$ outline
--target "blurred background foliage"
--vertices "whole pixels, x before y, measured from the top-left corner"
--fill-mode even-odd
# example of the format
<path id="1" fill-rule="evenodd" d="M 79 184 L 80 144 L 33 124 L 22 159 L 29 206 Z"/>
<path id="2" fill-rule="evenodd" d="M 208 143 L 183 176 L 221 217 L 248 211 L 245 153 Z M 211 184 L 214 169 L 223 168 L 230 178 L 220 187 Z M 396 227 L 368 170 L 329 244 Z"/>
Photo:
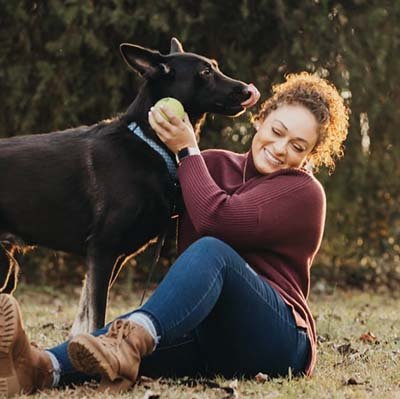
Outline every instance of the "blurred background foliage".
<path id="1" fill-rule="evenodd" d="M 171 37 L 175 36 L 181 40 L 186 50 L 200 53 L 218 60 L 223 71 L 246 82 L 254 82 L 262 93 L 262 101 L 270 94 L 271 85 L 282 81 L 286 73 L 308 70 L 329 79 L 338 87 L 351 109 L 351 122 L 344 160 L 339 162 L 333 175 L 322 172 L 317 176 L 325 186 L 328 200 L 326 232 L 321 250 L 314 264 L 313 275 L 320 285 L 353 285 L 361 287 L 398 287 L 400 282 L 400 186 L 400 111 L 400 0 L 385 1 L 379 0 L 263 0 L 187 1 L 84 0 L 12 1 L 0 0 L 0 137 L 60 130 L 83 124 L 91 124 L 124 111 L 132 100 L 140 84 L 140 79 L 129 71 L 119 56 L 119 43 L 129 42 L 168 52 Z M 68 280 L 79 281 L 84 270 L 83 261 L 66 254 L 38 249 L 25 257 L 23 271 L 24 280 L 63 284 Z M 235 120 L 209 115 L 203 129 L 201 148 L 220 147 L 242 152 L 248 149 L 253 132 L 249 122 L 251 117 L 249 113 Z M 144 278 L 147 273 L 152 251 L 139 258 L 138 267 L 125 271 L 125 281 Z M 158 278 L 164 273 L 174 257 L 173 239 L 170 239 L 160 263 Z"/>

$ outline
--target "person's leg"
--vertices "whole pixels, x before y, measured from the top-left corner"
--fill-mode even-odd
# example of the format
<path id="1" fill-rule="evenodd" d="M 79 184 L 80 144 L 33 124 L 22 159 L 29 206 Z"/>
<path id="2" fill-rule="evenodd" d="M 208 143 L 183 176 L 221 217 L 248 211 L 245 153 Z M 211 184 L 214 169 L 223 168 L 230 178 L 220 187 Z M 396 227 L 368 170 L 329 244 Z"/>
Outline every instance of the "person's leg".
<path id="1" fill-rule="evenodd" d="M 175 344 L 176 339 L 179 343 L 181 338 L 196 327 L 198 320 L 202 321 L 214 305 L 220 289 L 221 279 L 216 279 L 220 273 L 218 263 L 213 259 L 208 259 L 208 245 L 215 247 L 215 242 L 221 242 L 212 238 L 204 238 L 191 246 L 178 258 L 154 293 L 142 307 L 134 311 L 121 316 L 119 318 L 136 318 L 138 314 L 147 315 L 153 323 L 158 336 L 161 336 L 160 350 L 155 353 L 151 360 L 154 369 L 163 370 L 163 360 L 158 364 L 155 359 L 170 358 L 160 355 L 167 352 L 172 354 L 171 347 L 181 347 Z M 86 374 L 78 372 L 74 367 L 68 354 L 69 340 L 49 350 L 58 361 L 60 373 L 60 384 L 71 383 L 79 383 L 87 380 L 93 377 Z M 206 298 L 208 302 L 197 309 L 201 311 L 200 319 L 197 314 L 186 321 L 184 328 L 174 331 L 170 334 L 164 336 L 164 331 L 169 331 L 171 327 L 166 324 L 178 318 L 177 325 L 191 307 L 191 303 L 197 303 L 200 296 Z M 207 273 L 201 276 L 202 285 L 196 276 L 197 283 L 193 284 L 190 270 L 198 263 L 211 263 Z M 158 303 L 162 303 L 162 323 L 166 325 L 166 329 L 161 326 L 158 318 L 153 316 L 151 309 Z M 103 328 L 92 333 L 93 337 L 107 333 L 110 323 Z M 223 263 L 224 254 L 220 254 L 219 265 Z M 211 291 L 207 288 L 211 283 Z M 207 296 L 209 291 L 212 296 Z M 211 267 L 212 263 L 217 267 Z M 182 346 L 188 348 L 187 344 Z M 217 284 L 217 290 L 214 289 Z"/>
<path id="2" fill-rule="evenodd" d="M 266 282 L 262 280 L 237 252 L 220 240 L 210 237 L 206 237 L 196 242 L 184 252 L 171 269 L 167 276 L 143 307 L 135 312 L 145 312 L 154 320 L 162 344 L 166 345 L 193 330 L 202 354 L 200 363 L 208 365 L 203 370 L 207 369 L 207 374 L 223 374 L 228 375 L 239 374 L 250 375 L 262 371 L 272 376 L 287 374 L 290 366 L 293 373 L 304 372 L 309 354 L 309 342 L 305 331 L 297 327 L 290 307 L 286 305 L 278 293 Z M 172 356 L 164 372 L 172 373 L 176 363 Z"/>
<path id="3" fill-rule="evenodd" d="M 87 374 L 79 372 L 74 368 L 69 357 L 68 352 L 68 348 L 69 340 L 68 340 L 50 349 L 47 349 L 47 352 L 51 354 L 51 359 L 53 363 L 53 367 L 55 374 L 54 382 L 54 386 L 73 384 L 80 384 L 86 381 L 92 380 L 98 377 Z M 100 329 L 92 333 L 95 337 L 107 333 L 110 324 L 108 324 Z"/>
<path id="4" fill-rule="evenodd" d="M 204 358 L 204 353 L 201 348 L 197 339 L 197 335 L 194 331 L 176 339 L 172 342 L 164 342 L 159 344 L 151 355 L 143 358 L 140 367 L 140 374 L 150 377 L 179 377 L 188 376 L 205 375 L 206 368 Z M 90 380 L 98 380 L 99 376 L 85 374 L 78 371 L 74 368 L 68 355 L 68 348 L 69 340 L 47 351 L 54 355 L 56 359 L 56 370 L 58 370 L 58 376 L 55 386 L 63 386 L 73 384 L 80 384 Z M 98 336 L 107 333 L 110 324 L 105 327 L 93 333 L 93 335 Z M 127 318 L 131 313 L 120 317 Z"/>
<path id="5" fill-rule="evenodd" d="M 221 272 L 225 263 L 225 252 L 234 250 L 224 244 L 224 251 L 218 255 L 221 241 L 211 238 L 203 238 L 189 247 L 176 261 L 154 293 L 142 307 L 120 317 L 124 318 L 135 318 L 139 314 L 148 316 L 154 325 L 157 335 L 161 337 L 160 347 L 164 348 L 170 345 L 174 346 L 174 342 L 193 330 L 208 314 L 214 306 L 222 286 Z M 91 377 L 76 371 L 68 354 L 68 348 L 69 342 L 65 342 L 49 350 L 56 358 L 60 366 L 61 383 L 70 382 L 79 383 Z M 94 337 L 104 334 L 108 331 L 109 324 L 107 326 L 93 333 Z M 160 356 L 158 351 L 151 360 Z M 210 258 L 209 249 L 214 249 Z M 174 364 L 170 364 L 168 368 L 173 368 Z M 157 365 L 154 365 L 158 369 L 163 369 Z"/>
<path id="6" fill-rule="evenodd" d="M 310 353 L 310 346 L 307 334 L 304 329 L 297 327 L 291 309 L 269 283 L 262 280 L 246 265 L 242 267 L 230 268 L 225 277 L 223 288 L 215 307 L 206 319 L 196 329 L 199 345 L 204 355 L 209 375 L 223 375 L 228 378 L 235 376 L 254 376 L 260 371 L 272 377 L 288 375 L 290 367 L 292 375 L 304 373 L 307 365 Z"/>
<path id="7" fill-rule="evenodd" d="M 194 331 L 176 339 L 172 342 L 161 342 L 153 353 L 143 358 L 140 365 L 139 374 L 142 375 L 155 378 L 159 377 L 174 378 L 178 378 L 186 376 L 193 377 L 205 375 L 207 370 L 205 360 L 204 353 L 200 345 L 195 331 Z"/>
<path id="8" fill-rule="evenodd" d="M 157 289 L 145 304 L 139 309 L 122 317 L 129 318 L 138 313 L 147 315 L 154 325 L 157 335 L 161 337 L 160 347 L 165 346 L 201 326 L 198 330 L 200 339 L 203 343 L 210 341 L 217 342 L 221 340 L 227 342 L 229 337 L 242 345 L 243 334 L 238 332 L 237 323 L 241 323 L 239 330 L 250 334 L 260 342 L 251 339 L 251 343 L 264 344 L 267 349 L 273 347 L 283 351 L 288 348 L 287 352 L 290 356 L 304 360 L 308 352 L 308 342 L 303 332 L 296 328 L 290 310 L 272 288 L 258 277 L 240 256 L 230 247 L 221 241 L 210 237 L 206 237 L 193 244 L 179 257 Z M 224 320 L 218 316 L 218 308 L 227 309 L 226 325 L 235 330 L 227 332 L 227 337 L 220 337 L 218 334 L 208 339 L 203 339 L 214 329 L 215 321 Z M 65 344 L 51 350 L 63 366 L 63 373 L 67 374 L 74 371 L 68 357 Z M 286 358 L 278 372 L 294 364 L 292 359 Z M 296 350 L 288 346 L 287 342 L 299 343 L 300 356 L 296 356 Z M 266 351 L 266 355 L 261 357 L 266 365 L 273 353 Z M 173 372 L 174 362 L 168 364 L 169 372 Z M 244 351 L 239 357 L 253 352 Z M 292 333 L 291 340 L 285 335 Z M 257 356 L 262 354 L 257 348 Z M 106 332 L 102 330 L 94 335 Z M 222 325 L 215 330 L 223 329 Z M 215 306 L 221 300 L 221 305 Z M 268 343 L 274 341 L 274 346 Z M 279 354 L 280 359 L 285 358 Z"/>

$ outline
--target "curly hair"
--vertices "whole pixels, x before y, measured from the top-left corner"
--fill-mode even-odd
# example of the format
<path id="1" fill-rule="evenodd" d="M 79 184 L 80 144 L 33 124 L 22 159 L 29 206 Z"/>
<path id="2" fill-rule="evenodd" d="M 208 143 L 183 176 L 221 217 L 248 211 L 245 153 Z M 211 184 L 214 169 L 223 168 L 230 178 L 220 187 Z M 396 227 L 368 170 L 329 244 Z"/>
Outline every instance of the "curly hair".
<path id="1" fill-rule="evenodd" d="M 306 72 L 302 72 L 297 74 L 290 74 L 285 77 L 286 81 L 280 84 L 274 85 L 272 89 L 272 96 L 263 103 L 261 109 L 253 118 L 253 123 L 258 123 L 263 121 L 272 111 L 285 104 L 298 104 L 307 108 L 315 117 L 319 126 L 317 143 L 310 154 L 308 160 L 314 169 L 318 170 L 320 166 L 326 166 L 332 172 L 335 166 L 335 160 L 343 156 L 343 143 L 347 136 L 348 128 L 349 110 L 345 105 L 343 99 L 333 85 L 324 79 Z"/>

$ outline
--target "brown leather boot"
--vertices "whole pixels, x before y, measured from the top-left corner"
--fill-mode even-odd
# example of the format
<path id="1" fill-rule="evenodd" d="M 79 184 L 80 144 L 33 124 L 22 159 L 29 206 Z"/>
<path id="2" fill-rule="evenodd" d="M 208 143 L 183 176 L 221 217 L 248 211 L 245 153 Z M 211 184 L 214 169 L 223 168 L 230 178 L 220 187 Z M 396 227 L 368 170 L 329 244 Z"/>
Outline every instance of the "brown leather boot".
<path id="1" fill-rule="evenodd" d="M 2 294 L 0 296 L 0 397 L 11 396 L 24 393 L 29 394 L 39 389 L 50 387 L 53 379 L 52 372 L 52 364 L 49 356 L 45 351 L 39 349 L 29 342 L 28 338 L 24 330 L 19 306 L 17 300 L 10 295 Z"/>
<path id="2" fill-rule="evenodd" d="M 100 374 L 102 378 L 100 386 L 101 390 L 109 389 L 112 391 L 120 391 L 128 389 L 136 381 L 138 374 L 140 362 L 142 357 L 151 353 L 154 347 L 154 341 L 151 335 L 141 326 L 128 320 L 118 319 L 113 322 L 107 334 L 96 337 L 88 334 L 82 334 L 78 335 L 71 340 L 68 347 L 68 351 L 70 359 L 75 368 L 80 371 L 89 374 Z"/>

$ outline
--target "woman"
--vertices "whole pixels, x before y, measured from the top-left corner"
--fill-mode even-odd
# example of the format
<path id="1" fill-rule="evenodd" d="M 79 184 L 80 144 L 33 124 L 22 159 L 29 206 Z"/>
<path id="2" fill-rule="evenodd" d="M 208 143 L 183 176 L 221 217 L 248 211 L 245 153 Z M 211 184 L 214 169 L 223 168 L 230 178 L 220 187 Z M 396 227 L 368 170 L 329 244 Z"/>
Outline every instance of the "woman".
<path id="1" fill-rule="evenodd" d="M 325 217 L 325 195 L 322 187 L 305 167 L 334 166 L 334 160 L 342 155 L 342 145 L 347 133 L 348 113 L 337 90 L 326 81 L 306 73 L 287 76 L 285 83 L 273 87 L 273 95 L 262 106 L 254 122 L 257 130 L 247 155 L 218 150 L 206 151 L 200 154 L 193 129 L 188 120 L 180 121 L 164 109 L 170 120 L 165 120 L 157 109 L 149 113 L 149 122 L 161 139 L 179 158 L 178 173 L 186 210 L 181 217 L 179 240 L 180 256 L 149 300 L 140 308 L 116 320 L 92 335 L 83 334 L 48 351 L 40 350 L 30 345 L 23 329 L 19 308 L 15 299 L 6 295 L 0 296 L 0 350 L 4 355 L 0 361 L 1 392 L 9 395 L 57 385 L 61 382 L 84 380 L 89 375 L 101 375 L 101 389 L 123 390 L 132 385 L 138 374 L 172 376 L 221 374 L 227 377 L 238 375 L 250 376 L 262 371 L 272 376 L 292 374 L 312 374 L 316 358 L 316 335 L 314 322 L 307 303 L 310 281 L 310 267 L 321 243 Z"/>

